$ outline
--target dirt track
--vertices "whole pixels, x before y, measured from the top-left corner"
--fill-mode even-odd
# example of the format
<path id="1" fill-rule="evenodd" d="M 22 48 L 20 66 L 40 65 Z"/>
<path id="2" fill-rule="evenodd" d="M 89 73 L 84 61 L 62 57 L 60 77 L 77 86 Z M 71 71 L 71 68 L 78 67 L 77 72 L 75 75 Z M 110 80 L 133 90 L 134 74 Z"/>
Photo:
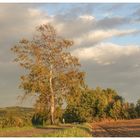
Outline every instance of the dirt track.
<path id="1" fill-rule="evenodd" d="M 93 136 L 96 137 L 140 137 L 140 119 L 135 119 L 133 120 L 127 120 L 115 121 L 96 123 L 93 124 Z"/>
<path id="2" fill-rule="evenodd" d="M 107 122 L 93 123 L 93 137 L 140 137 L 140 119 L 136 119 L 132 120 L 128 120 L 114 121 Z M 19 131 L 0 131 L 0 137 L 31 137 L 40 134 L 45 134 L 62 129 L 66 128 L 66 126 L 62 126 L 61 127 L 57 127 L 51 128 L 48 127 L 44 128 L 33 128 L 29 130 L 20 130 L 19 128 Z M 67 127 L 71 127 L 69 126 L 67 126 Z"/>

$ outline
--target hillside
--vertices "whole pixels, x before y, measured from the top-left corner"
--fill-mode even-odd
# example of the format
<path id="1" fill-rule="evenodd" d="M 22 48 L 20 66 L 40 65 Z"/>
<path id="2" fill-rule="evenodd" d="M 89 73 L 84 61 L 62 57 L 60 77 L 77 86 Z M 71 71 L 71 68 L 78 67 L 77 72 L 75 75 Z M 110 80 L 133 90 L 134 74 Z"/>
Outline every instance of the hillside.
<path id="1" fill-rule="evenodd" d="M 34 112 L 33 108 L 22 107 L 14 106 L 16 107 L 12 107 L 0 108 L 0 127 L 8 127 L 16 125 L 15 126 L 18 124 L 19 128 L 21 126 L 29 125 L 31 124 L 31 120 Z"/>
<path id="2" fill-rule="evenodd" d="M 34 112 L 33 108 L 22 107 L 16 106 L 12 106 L 14 107 L 10 107 L 0 108 L 0 117 L 1 117 L 6 114 L 9 113 L 17 115 L 33 114 L 32 113 Z"/>

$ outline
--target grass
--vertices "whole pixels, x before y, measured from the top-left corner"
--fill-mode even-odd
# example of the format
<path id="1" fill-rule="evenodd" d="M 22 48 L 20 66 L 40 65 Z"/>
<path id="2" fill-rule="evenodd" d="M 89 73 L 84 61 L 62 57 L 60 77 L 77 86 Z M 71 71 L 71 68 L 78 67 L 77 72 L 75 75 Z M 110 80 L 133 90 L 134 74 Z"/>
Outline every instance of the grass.
<path id="1" fill-rule="evenodd" d="M 26 130 L 30 130 L 34 128 L 31 126 L 26 126 L 24 127 L 19 128 L 21 127 L 10 127 L 4 128 L 0 128 L 0 131 L 5 131 L 6 132 L 13 131 L 17 131 Z"/>
<path id="2" fill-rule="evenodd" d="M 35 137 L 92 137 L 92 130 L 90 126 L 91 125 L 85 124 L 61 124 L 59 125 L 48 125 L 43 127 L 41 126 L 36 127 L 28 126 L 20 128 L 18 127 L 1 128 L 0 127 L 0 132 L 4 133 L 4 135 L 5 133 L 7 137 L 9 133 L 11 135 L 17 134 L 14 132 L 28 132 L 30 129 L 30 133 L 32 133 L 32 136 Z M 12 132 L 14 133 L 11 133 Z"/>
<path id="3" fill-rule="evenodd" d="M 84 124 L 80 125 L 71 125 L 71 127 L 67 128 L 62 128 L 64 129 L 57 130 L 53 132 L 51 132 L 47 134 L 35 135 L 37 137 L 92 137 L 92 134 L 90 126 L 87 124 Z"/>

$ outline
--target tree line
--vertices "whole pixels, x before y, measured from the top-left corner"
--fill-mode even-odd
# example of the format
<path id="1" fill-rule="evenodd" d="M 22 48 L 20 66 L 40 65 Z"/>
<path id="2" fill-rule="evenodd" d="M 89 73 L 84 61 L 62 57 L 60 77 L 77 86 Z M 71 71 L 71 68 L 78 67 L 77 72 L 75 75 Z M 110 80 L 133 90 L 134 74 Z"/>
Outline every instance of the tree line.
<path id="1" fill-rule="evenodd" d="M 85 72 L 80 71 L 80 64 L 78 59 L 69 52 L 70 49 L 73 45 L 73 41 L 69 40 L 57 35 L 56 31 L 52 25 L 48 24 L 44 24 L 36 28 L 36 32 L 31 40 L 25 39 L 20 40 L 11 50 L 14 52 L 16 56 L 15 60 L 22 67 L 26 70 L 26 74 L 23 75 L 19 78 L 21 79 L 20 88 L 24 89 L 24 93 L 22 97 L 22 101 L 30 96 L 34 96 L 36 99 L 35 107 L 36 111 L 32 119 L 32 123 L 42 123 L 44 121 L 49 123 L 54 124 L 63 120 L 63 119 L 67 122 L 90 122 L 97 119 L 105 118 L 122 119 L 135 118 L 140 115 L 139 109 L 140 103 L 137 103 L 136 107 L 132 104 L 125 102 L 122 97 L 117 94 L 115 90 L 109 88 L 107 89 L 101 89 L 99 86 L 95 89 L 90 89 L 85 82 Z"/>
<path id="2" fill-rule="evenodd" d="M 105 119 L 112 119 L 116 120 L 121 119 L 130 119 L 139 118 L 140 116 L 140 100 L 137 101 L 136 105 L 132 103 L 125 102 L 125 101 L 122 97 L 118 95 L 116 91 L 110 88 L 105 89 L 99 88 L 101 87 L 96 87 L 96 89 L 88 89 L 90 88 L 85 89 L 85 90 L 80 97 L 79 96 L 78 102 L 72 101 L 73 102 L 68 102 L 68 104 L 63 115 L 64 119 L 65 117 L 66 122 L 90 122 L 97 121 Z"/>

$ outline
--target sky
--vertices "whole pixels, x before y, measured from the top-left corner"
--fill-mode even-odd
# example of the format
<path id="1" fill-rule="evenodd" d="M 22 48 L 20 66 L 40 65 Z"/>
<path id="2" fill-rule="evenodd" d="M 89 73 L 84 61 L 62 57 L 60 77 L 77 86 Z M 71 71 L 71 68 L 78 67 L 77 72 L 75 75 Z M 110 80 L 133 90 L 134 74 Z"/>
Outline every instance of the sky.
<path id="1" fill-rule="evenodd" d="M 81 70 L 86 72 L 86 83 L 92 88 L 99 86 L 103 88 L 113 88 L 127 101 L 136 103 L 137 100 L 140 99 L 140 28 L 140 4 L 138 3 L 133 4 L 105 3 L 83 3 L 85 4 L 77 3 L 69 3 L 65 4 L 63 3 L 25 4 L 1 4 L 0 5 L 0 107 L 20 105 L 25 106 L 30 106 L 34 103 L 33 99 L 26 101 L 21 105 L 18 99 L 18 96 L 23 95 L 24 91 L 18 88 L 20 81 L 19 76 L 23 74 L 23 70 L 14 61 L 14 54 L 10 50 L 20 39 L 25 38 L 31 39 L 35 31 L 35 27 L 44 24 L 49 23 L 53 25 L 59 35 L 74 41 L 73 47 L 71 51 L 72 55 L 77 56 L 82 64 Z"/>

